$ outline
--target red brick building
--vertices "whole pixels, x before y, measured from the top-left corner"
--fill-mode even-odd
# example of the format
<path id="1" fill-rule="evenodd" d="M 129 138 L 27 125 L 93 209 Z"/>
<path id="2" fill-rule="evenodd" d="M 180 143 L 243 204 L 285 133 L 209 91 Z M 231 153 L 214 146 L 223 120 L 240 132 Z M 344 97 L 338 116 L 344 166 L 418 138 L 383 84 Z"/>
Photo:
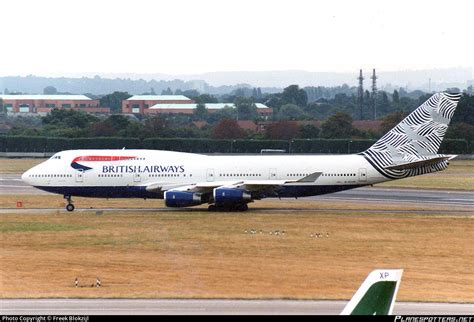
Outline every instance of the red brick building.
<path id="1" fill-rule="evenodd" d="M 122 113 L 146 114 L 149 108 L 157 104 L 191 104 L 195 102 L 187 97 L 182 95 L 135 95 L 126 100 L 122 101 Z"/>
<path id="2" fill-rule="evenodd" d="M 122 102 L 122 113 L 147 114 L 192 114 L 198 105 L 194 100 L 182 95 L 136 95 Z M 206 103 L 205 106 L 210 113 L 220 110 L 227 107 L 230 108 L 235 108 L 235 104 L 231 103 Z M 268 117 L 272 115 L 273 110 L 263 104 L 256 103 L 257 111 L 262 117 Z"/>
<path id="3" fill-rule="evenodd" d="M 166 113 L 171 114 L 175 113 L 188 114 L 193 114 L 198 104 L 194 103 L 190 104 L 157 104 L 152 106 L 145 110 L 145 114 L 159 114 Z M 206 103 L 205 106 L 208 112 L 212 113 L 225 108 L 235 108 L 235 104 L 231 103 Z M 263 117 L 267 118 L 272 116 L 273 110 L 265 105 L 260 103 L 256 103 L 257 112 Z"/>
<path id="4" fill-rule="evenodd" d="M 4 110 L 8 113 L 37 113 L 44 114 L 48 113 L 53 109 L 66 109 L 81 110 L 88 113 L 110 113 L 110 108 L 106 107 L 100 107 L 99 100 L 94 100 L 82 95 L 0 95 Z"/>

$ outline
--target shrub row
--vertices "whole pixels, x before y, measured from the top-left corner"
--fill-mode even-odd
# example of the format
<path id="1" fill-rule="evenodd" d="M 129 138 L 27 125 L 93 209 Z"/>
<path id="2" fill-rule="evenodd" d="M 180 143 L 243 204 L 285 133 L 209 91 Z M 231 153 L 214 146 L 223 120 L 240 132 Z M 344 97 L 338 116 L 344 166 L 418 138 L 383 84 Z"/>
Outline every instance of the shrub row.
<path id="1" fill-rule="evenodd" d="M 142 140 L 135 138 L 109 137 L 91 138 L 60 138 L 13 136 L 0 136 L 0 152 L 56 152 L 64 150 L 79 149 L 148 149 L 165 150 L 200 153 L 259 153 L 263 149 L 275 149 L 293 153 L 356 153 L 365 150 L 373 144 L 375 140 L 324 139 L 269 140 L 222 140 L 178 138 L 151 138 Z M 440 148 L 440 153 L 453 154 L 467 154 L 474 153 L 474 142 L 469 143 L 465 140 L 455 140 L 445 139 Z"/>

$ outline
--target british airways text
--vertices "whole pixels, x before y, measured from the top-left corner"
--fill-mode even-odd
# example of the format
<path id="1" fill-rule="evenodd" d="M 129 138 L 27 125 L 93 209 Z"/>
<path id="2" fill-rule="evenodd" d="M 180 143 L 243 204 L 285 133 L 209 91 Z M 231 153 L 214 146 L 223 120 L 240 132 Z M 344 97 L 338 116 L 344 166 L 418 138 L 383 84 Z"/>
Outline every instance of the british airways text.
<path id="1" fill-rule="evenodd" d="M 181 173 L 185 172 L 184 165 L 178 166 L 172 166 L 174 165 L 166 166 L 159 165 L 147 166 L 140 166 L 142 165 L 134 166 L 122 166 L 102 166 L 102 173 Z"/>

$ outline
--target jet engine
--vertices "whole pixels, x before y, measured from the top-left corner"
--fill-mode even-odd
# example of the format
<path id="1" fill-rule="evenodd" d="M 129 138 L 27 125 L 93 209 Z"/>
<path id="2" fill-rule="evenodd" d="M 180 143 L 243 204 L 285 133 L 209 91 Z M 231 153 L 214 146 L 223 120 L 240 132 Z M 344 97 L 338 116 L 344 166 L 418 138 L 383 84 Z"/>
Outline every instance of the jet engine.
<path id="1" fill-rule="evenodd" d="M 183 207 L 199 205 L 203 203 L 201 195 L 192 192 L 176 191 L 166 191 L 164 194 L 165 205 L 168 207 Z"/>
<path id="2" fill-rule="evenodd" d="M 241 189 L 231 188 L 215 188 L 213 192 L 214 200 L 216 206 L 231 206 L 236 205 L 245 204 L 251 201 L 252 197 L 250 193 L 246 191 Z"/>

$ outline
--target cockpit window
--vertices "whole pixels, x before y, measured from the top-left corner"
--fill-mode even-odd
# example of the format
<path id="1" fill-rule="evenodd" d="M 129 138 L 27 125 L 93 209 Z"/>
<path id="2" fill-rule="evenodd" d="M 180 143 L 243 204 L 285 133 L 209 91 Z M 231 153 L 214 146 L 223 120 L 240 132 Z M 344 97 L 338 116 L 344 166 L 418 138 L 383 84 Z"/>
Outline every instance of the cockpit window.
<path id="1" fill-rule="evenodd" d="M 61 156 L 59 155 L 55 155 L 50 158 L 52 159 L 61 159 Z"/>

